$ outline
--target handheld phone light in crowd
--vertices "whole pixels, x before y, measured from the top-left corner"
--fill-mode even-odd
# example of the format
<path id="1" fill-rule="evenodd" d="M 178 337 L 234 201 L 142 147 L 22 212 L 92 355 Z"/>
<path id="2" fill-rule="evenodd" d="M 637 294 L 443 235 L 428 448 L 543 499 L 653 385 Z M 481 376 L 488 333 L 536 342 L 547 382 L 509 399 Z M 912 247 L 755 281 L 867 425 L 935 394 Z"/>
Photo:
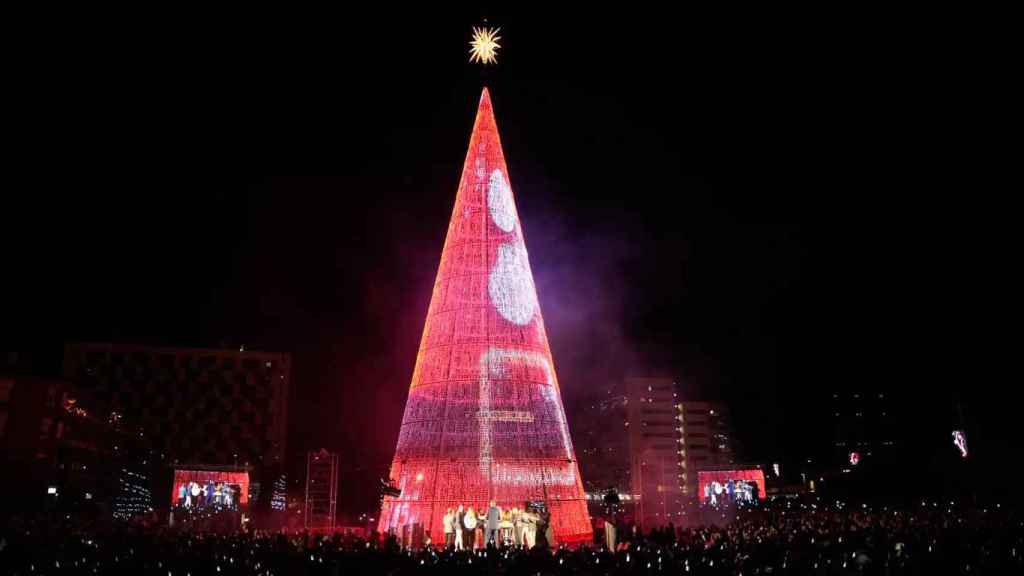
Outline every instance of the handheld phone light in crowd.
<path id="1" fill-rule="evenodd" d="M 962 458 L 966 458 L 968 454 L 966 437 L 963 431 L 957 430 L 952 432 L 953 442 L 957 449 L 960 451 Z"/>

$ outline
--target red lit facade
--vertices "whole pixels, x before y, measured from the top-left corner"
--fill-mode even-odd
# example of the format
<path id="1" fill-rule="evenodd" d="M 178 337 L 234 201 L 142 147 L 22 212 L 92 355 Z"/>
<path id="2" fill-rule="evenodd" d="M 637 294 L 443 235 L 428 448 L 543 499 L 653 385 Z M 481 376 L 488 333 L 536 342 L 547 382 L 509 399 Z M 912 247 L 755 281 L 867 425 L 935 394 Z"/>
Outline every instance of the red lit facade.
<path id="1" fill-rule="evenodd" d="M 438 542 L 442 536 L 441 521 L 446 509 L 460 504 L 482 510 L 492 498 L 503 508 L 522 507 L 528 501 L 543 500 L 550 510 L 553 532 L 559 544 L 591 540 L 591 526 L 548 342 L 488 92 L 483 90 L 420 344 L 390 477 L 402 492 L 400 498 L 384 497 L 379 529 L 400 532 L 404 526 L 419 524 Z"/>

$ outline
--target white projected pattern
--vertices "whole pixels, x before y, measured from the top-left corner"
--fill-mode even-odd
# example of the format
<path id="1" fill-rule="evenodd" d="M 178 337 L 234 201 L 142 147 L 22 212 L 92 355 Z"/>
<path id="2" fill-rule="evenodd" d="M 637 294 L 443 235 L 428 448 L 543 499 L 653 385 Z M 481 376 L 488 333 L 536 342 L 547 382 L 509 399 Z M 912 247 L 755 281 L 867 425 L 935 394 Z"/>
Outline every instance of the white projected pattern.
<path id="1" fill-rule="evenodd" d="M 514 204 L 509 183 L 500 169 L 496 169 L 491 173 L 488 183 L 488 192 L 487 199 L 489 211 L 493 221 L 502 231 L 509 232 L 513 231 L 516 223 L 516 217 Z"/>
<path id="2" fill-rule="evenodd" d="M 499 246 L 495 264 L 489 275 L 488 290 L 491 299 L 501 316 L 510 322 L 520 325 L 528 324 L 533 317 L 538 304 L 525 249 L 521 246 L 506 243 Z"/>
<path id="3" fill-rule="evenodd" d="M 480 380 L 478 417 L 480 421 L 480 466 L 483 473 L 489 473 L 492 461 L 492 428 L 491 423 L 496 421 L 533 422 L 535 416 L 528 412 L 491 410 L 491 379 L 503 377 L 508 361 L 517 361 L 523 364 L 537 366 L 544 370 L 547 385 L 542 388 L 542 393 L 546 401 L 552 405 L 556 417 L 567 462 L 572 462 L 572 447 L 564 413 L 555 384 L 553 371 L 547 359 L 540 353 L 510 349 L 492 348 L 482 354 L 480 360 Z M 535 466 L 498 463 L 492 477 L 495 482 L 522 482 L 535 476 L 539 481 L 540 475 Z M 565 470 L 545 470 L 545 475 L 555 483 L 572 484 L 576 481 L 574 466 L 567 466 Z"/>

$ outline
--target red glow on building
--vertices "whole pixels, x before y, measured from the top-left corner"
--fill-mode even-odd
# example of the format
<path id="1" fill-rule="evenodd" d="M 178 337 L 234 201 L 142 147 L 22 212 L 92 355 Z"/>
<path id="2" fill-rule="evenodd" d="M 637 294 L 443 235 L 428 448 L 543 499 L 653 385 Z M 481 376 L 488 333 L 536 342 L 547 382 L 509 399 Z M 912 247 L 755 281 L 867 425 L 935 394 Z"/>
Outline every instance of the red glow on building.
<path id="1" fill-rule="evenodd" d="M 383 498 L 380 531 L 400 531 L 404 526 L 421 524 L 435 542 L 442 540 L 442 518 L 447 509 L 461 505 L 483 511 L 491 499 L 504 509 L 524 506 L 527 501 L 543 500 L 550 511 L 554 537 L 560 544 L 591 540 L 591 526 L 548 342 L 488 92 L 483 90 L 422 336 L 390 476 L 402 496 Z"/>

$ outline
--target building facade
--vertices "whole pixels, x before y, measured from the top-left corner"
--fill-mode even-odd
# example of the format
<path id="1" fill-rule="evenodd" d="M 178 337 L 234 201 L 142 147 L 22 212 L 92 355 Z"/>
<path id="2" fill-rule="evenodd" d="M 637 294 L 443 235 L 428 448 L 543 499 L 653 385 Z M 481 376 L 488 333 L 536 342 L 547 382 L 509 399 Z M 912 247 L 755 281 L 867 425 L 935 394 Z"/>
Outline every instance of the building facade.
<path id="1" fill-rule="evenodd" d="M 696 401 L 680 401 L 677 406 L 681 436 L 681 445 L 683 465 L 682 480 L 684 494 L 691 498 L 697 496 L 698 483 L 697 472 L 703 469 L 708 470 L 719 469 L 735 464 L 735 440 L 731 428 L 729 413 L 727 407 L 720 402 Z"/>
<path id="2" fill-rule="evenodd" d="M 608 489 L 618 490 L 628 516 L 647 529 L 672 521 L 678 525 L 686 515 L 686 507 L 700 501 L 698 472 L 759 468 L 755 466 L 737 466 L 736 459 L 738 444 L 733 433 L 728 407 L 719 402 L 681 400 L 676 381 L 665 377 L 635 377 L 607 387 L 584 399 L 574 421 L 574 428 L 581 468 L 592 512 L 598 516 L 603 507 L 601 499 Z"/>
<path id="3" fill-rule="evenodd" d="M 630 449 L 630 479 L 633 493 L 639 496 L 636 521 L 644 530 L 671 522 L 679 523 L 686 503 L 686 463 L 684 459 L 683 440 L 678 397 L 675 382 L 669 378 L 632 377 L 625 380 L 627 426 Z"/>
<path id="4" fill-rule="evenodd" d="M 265 466 L 278 465 L 284 461 L 287 431 L 287 407 L 291 368 L 290 354 L 235 350 L 149 347 L 109 344 L 69 344 L 65 347 L 64 376 L 131 426 L 140 428 L 151 440 L 165 462 Z"/>
<path id="5" fill-rule="evenodd" d="M 158 465 L 149 446 L 148 438 L 138 430 L 126 427 L 65 380 L 19 375 L 0 376 L 0 467 L 6 472 L 0 475 L 0 489 L 5 494 L 18 496 L 0 500 L 0 508 L 18 511 L 57 509 L 86 516 L 95 513 L 129 516 L 152 511 L 152 505 L 147 486 L 125 486 L 125 477 L 142 478 Z"/>

